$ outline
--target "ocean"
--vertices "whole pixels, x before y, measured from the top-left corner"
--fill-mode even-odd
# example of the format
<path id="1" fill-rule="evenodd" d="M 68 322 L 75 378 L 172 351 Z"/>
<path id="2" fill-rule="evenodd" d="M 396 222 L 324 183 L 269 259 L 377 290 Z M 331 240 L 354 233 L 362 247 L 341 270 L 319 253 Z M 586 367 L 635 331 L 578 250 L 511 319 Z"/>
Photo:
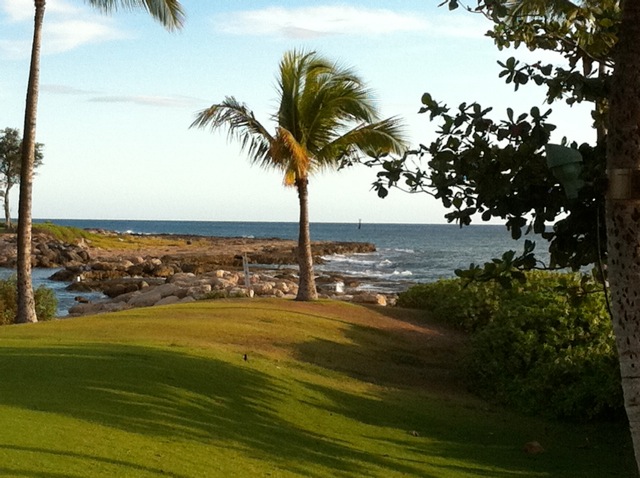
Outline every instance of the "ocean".
<path id="1" fill-rule="evenodd" d="M 374 278 L 371 282 L 363 281 L 363 288 L 386 292 L 399 292 L 416 283 L 432 282 L 442 278 L 454 277 L 454 269 L 468 267 L 471 263 L 482 264 L 510 249 L 522 251 L 524 240 L 514 241 L 503 225 L 474 225 L 462 228 L 452 224 L 405 224 L 311 223 L 311 240 L 370 242 L 378 249 L 373 253 L 329 256 L 324 258 L 325 263 L 316 267 L 318 272 L 333 272 L 355 278 Z M 228 222 L 180 221 L 92 220 L 44 219 L 33 222 L 49 221 L 62 225 L 143 234 L 182 234 L 222 237 L 270 238 L 297 239 L 298 224 L 288 222 Z M 65 315 L 77 293 L 69 293 L 63 289 L 67 285 L 47 280 L 53 270 L 35 270 L 34 275 L 34 285 L 44 285 L 55 288 L 60 304 L 59 315 Z M 544 241 L 538 237 L 536 249 L 544 260 Z M 10 275 L 11 271 L 0 271 L 1 276 Z"/>

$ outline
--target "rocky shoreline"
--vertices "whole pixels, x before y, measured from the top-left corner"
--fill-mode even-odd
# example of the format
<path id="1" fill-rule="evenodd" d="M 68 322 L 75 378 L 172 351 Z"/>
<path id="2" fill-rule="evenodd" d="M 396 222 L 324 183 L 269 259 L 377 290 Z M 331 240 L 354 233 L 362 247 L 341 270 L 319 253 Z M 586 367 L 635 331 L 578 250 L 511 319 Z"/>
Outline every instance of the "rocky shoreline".
<path id="1" fill-rule="evenodd" d="M 296 242 L 282 239 L 220 238 L 196 236 L 178 236 L 170 235 L 144 236 L 144 242 L 130 234 L 120 234 L 108 231 L 91 231 L 123 243 L 121 247 L 100 248 L 90 241 L 80 240 L 71 245 L 46 234 L 34 233 L 32 267 L 61 269 L 50 278 L 68 283 L 67 289 L 82 292 L 98 291 L 105 294 L 105 299 L 89 302 L 81 296 L 77 297 L 77 304 L 69 310 L 69 317 L 205 299 L 260 296 L 269 297 L 294 298 L 297 292 Z M 383 305 L 395 302 L 395 294 L 369 293 L 358 289 L 361 283 L 333 273 L 325 273 L 316 277 L 318 290 L 321 297 Z M 315 263 L 322 263 L 322 257 L 329 255 L 374 252 L 375 246 L 369 243 L 320 241 L 311 244 Z M 5 234 L 0 237 L 0 267 L 15 268 L 16 246 L 15 235 Z"/>

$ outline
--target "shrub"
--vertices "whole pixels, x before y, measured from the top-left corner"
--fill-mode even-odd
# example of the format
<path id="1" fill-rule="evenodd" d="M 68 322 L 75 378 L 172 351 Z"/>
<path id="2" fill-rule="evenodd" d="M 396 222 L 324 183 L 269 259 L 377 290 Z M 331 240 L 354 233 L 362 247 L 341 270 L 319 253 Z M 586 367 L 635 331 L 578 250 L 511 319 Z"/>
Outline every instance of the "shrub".
<path id="1" fill-rule="evenodd" d="M 0 325 L 5 325 L 14 323 L 17 312 L 17 289 L 15 277 L 4 280 L 0 280 Z M 37 317 L 39 321 L 45 321 L 50 320 L 55 317 L 57 310 L 57 300 L 53 291 L 45 287 L 41 286 L 34 291 L 35 304 Z"/>
<path id="2" fill-rule="evenodd" d="M 39 321 L 47 321 L 53 319 L 57 313 L 57 299 L 53 290 L 43 286 L 40 286 L 34 291 L 35 305 L 37 317 Z"/>
<path id="3" fill-rule="evenodd" d="M 617 357 L 613 333 L 603 294 L 589 278 L 575 274 L 529 272 L 525 284 L 515 284 L 510 290 L 498 289 L 488 283 L 471 284 L 466 288 L 460 279 L 422 286 L 418 289 L 408 291 L 406 298 L 397 302 L 406 306 L 417 304 L 427 309 L 437 317 L 473 331 L 470 350 L 466 365 L 470 388 L 486 398 L 494 399 L 526 412 L 568 419 L 584 419 L 610 416 L 622 412 L 623 406 Z M 470 307 L 478 307 L 477 311 L 469 311 Z"/>
<path id="4" fill-rule="evenodd" d="M 434 283 L 422 284 L 414 286 L 399 295 L 397 302 L 397 306 L 427 310 L 432 318 L 470 331 L 478 329 L 486 325 L 499 307 L 499 298 L 504 292 L 500 287 L 492 283 L 466 283 L 459 279 L 444 279 Z"/>

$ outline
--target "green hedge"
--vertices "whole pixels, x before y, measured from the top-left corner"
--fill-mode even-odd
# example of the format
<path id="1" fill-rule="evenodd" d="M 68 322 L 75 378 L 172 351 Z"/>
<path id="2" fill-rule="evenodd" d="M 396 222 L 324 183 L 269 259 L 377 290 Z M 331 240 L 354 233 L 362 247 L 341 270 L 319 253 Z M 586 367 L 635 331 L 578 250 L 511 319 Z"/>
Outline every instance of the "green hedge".
<path id="1" fill-rule="evenodd" d="M 0 280 L 0 325 L 14 324 L 17 311 L 17 290 L 15 277 L 5 280 Z M 50 320 L 56 316 L 57 308 L 57 300 L 52 290 L 42 286 L 34 290 L 34 294 L 37 317 L 39 321 L 45 321 Z"/>
<path id="2" fill-rule="evenodd" d="M 431 316 L 467 331 L 473 331 L 487 325 L 499 307 L 500 297 L 504 292 L 500 287 L 492 283 L 470 283 L 466 284 L 460 279 L 443 279 L 434 283 L 422 284 L 414 286 L 399 295 L 397 305 L 401 307 L 428 310 Z"/>
<path id="3" fill-rule="evenodd" d="M 618 363 L 611 323 L 606 310 L 604 296 L 590 279 L 578 274 L 532 272 L 527 274 L 527 281 L 507 291 L 491 283 L 473 283 L 466 286 L 460 278 L 416 286 L 400 296 L 398 305 L 427 309 L 432 316 L 472 332 L 471 346 L 466 365 L 469 387 L 481 395 L 532 413 L 577 420 L 616 415 L 623 410 Z"/>

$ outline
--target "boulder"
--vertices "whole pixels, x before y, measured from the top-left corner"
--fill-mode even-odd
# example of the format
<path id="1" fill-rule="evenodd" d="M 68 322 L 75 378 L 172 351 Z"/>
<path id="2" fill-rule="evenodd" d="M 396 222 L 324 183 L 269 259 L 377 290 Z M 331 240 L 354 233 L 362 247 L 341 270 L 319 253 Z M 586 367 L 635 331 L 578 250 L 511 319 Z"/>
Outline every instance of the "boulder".
<path id="1" fill-rule="evenodd" d="M 182 298 L 186 295 L 186 291 L 178 285 L 174 283 L 166 283 L 155 287 L 154 291 L 160 294 L 163 299 L 169 296 L 177 296 L 180 294 L 182 296 L 178 298 Z"/>
<path id="2" fill-rule="evenodd" d="M 386 297 L 382 294 L 377 294 L 369 293 L 365 292 L 365 293 L 358 294 L 353 296 L 353 302 L 365 304 L 371 304 L 383 306 L 387 305 Z"/>
<path id="3" fill-rule="evenodd" d="M 250 298 L 254 297 L 254 292 L 253 290 L 240 287 L 235 287 L 229 290 L 228 291 L 228 296 L 234 298 Z"/>
<path id="4" fill-rule="evenodd" d="M 174 295 L 164 297 L 155 304 L 157 306 L 165 305 L 169 305 L 177 303 L 180 301 L 180 298 Z"/>
<path id="5" fill-rule="evenodd" d="M 133 307 L 147 307 L 152 306 L 159 302 L 162 298 L 161 294 L 152 289 L 152 290 L 142 293 L 134 297 L 129 300 L 128 304 Z"/>
<path id="6" fill-rule="evenodd" d="M 185 284 L 190 283 L 196 278 L 196 274 L 185 272 L 175 273 L 175 274 L 168 278 L 167 282 L 172 283 Z"/>
<path id="7" fill-rule="evenodd" d="M 175 271 L 171 266 L 161 264 L 161 265 L 156 266 L 151 273 L 152 276 L 157 277 L 169 277 L 173 275 L 174 275 Z"/>

